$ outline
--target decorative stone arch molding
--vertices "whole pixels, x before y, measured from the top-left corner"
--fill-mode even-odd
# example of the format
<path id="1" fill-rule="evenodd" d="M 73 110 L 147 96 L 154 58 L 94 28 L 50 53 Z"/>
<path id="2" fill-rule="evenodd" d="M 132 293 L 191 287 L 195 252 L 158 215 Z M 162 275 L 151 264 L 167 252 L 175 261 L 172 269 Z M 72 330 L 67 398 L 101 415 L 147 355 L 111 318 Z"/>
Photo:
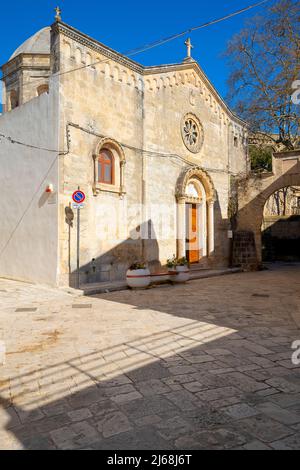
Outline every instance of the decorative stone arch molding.
<path id="1" fill-rule="evenodd" d="M 203 257 L 210 256 L 214 253 L 214 206 L 216 199 L 216 192 L 211 178 L 206 171 L 196 165 L 195 167 L 184 170 L 178 178 L 176 189 L 177 209 L 177 249 L 179 257 L 186 257 L 186 240 L 187 236 L 186 229 L 186 204 L 196 204 L 199 217 L 199 247 Z M 189 184 L 194 186 L 194 191 L 190 192 Z"/>
<path id="2" fill-rule="evenodd" d="M 180 198 L 186 198 L 186 189 L 188 184 L 191 179 L 198 179 L 203 185 L 205 189 L 206 193 L 206 198 L 207 202 L 215 202 L 216 198 L 216 192 L 211 178 L 209 174 L 204 170 L 201 167 L 195 166 L 190 168 L 183 171 L 179 177 L 177 182 L 176 193 L 177 200 Z"/>
<path id="3" fill-rule="evenodd" d="M 125 153 L 121 145 L 115 140 L 108 137 L 105 137 L 100 140 L 97 145 L 95 154 L 93 154 L 94 166 L 94 175 L 93 192 L 94 196 L 98 196 L 102 192 L 118 193 L 121 198 L 125 195 L 124 177 L 126 160 Z M 97 164 L 100 153 L 103 149 L 109 150 L 113 155 L 114 159 L 113 163 L 114 167 L 113 169 L 114 175 L 114 183 L 112 184 L 100 183 L 98 176 L 98 166 Z"/>

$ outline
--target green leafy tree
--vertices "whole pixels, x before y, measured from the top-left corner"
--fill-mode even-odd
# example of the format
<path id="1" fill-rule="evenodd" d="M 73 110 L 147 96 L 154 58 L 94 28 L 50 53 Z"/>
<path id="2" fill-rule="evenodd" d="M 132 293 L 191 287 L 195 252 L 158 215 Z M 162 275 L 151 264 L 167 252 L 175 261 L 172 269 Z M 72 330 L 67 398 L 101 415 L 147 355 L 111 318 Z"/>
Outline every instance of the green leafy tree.
<path id="1" fill-rule="evenodd" d="M 272 171 L 272 149 L 267 147 L 264 147 L 250 146 L 249 150 L 249 154 L 251 163 L 251 169 L 254 171 L 261 171 L 263 170 L 268 171 Z"/>

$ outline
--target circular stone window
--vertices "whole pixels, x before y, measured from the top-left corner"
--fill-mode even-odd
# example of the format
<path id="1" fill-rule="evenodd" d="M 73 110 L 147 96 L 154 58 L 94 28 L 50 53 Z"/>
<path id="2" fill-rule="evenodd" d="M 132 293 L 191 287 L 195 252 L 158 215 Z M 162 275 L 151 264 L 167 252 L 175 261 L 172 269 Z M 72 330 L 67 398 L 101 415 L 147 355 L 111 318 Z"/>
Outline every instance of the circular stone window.
<path id="1" fill-rule="evenodd" d="M 190 114 L 185 115 L 182 120 L 181 127 L 181 132 L 183 141 L 188 150 L 193 153 L 198 153 L 201 149 L 203 144 L 204 138 L 204 134 L 203 127 L 199 119 L 193 114 L 189 113 Z"/>

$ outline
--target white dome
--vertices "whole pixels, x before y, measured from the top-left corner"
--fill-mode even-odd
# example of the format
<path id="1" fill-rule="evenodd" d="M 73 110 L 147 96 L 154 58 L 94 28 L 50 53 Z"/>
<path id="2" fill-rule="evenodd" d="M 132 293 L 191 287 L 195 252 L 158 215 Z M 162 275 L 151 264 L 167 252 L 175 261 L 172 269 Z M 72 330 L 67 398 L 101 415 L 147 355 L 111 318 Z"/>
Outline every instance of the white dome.
<path id="1" fill-rule="evenodd" d="M 24 42 L 14 53 L 9 60 L 12 60 L 20 54 L 24 53 L 33 54 L 50 54 L 50 33 L 51 27 L 47 27 L 42 29 L 35 34 Z"/>

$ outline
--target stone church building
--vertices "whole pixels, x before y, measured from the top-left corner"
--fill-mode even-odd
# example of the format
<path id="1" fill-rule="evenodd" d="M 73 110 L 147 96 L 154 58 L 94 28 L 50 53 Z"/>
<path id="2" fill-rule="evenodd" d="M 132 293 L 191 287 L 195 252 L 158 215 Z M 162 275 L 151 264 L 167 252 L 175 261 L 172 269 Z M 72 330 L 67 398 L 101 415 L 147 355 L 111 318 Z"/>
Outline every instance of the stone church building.
<path id="1" fill-rule="evenodd" d="M 79 246 L 81 283 L 122 280 L 131 262 L 146 260 L 152 270 L 161 269 L 174 254 L 204 268 L 228 266 L 230 258 L 230 224 L 228 218 L 231 177 L 248 172 L 247 127 L 227 106 L 190 53 L 190 41 L 186 42 L 188 53 L 181 63 L 146 67 L 124 56 L 66 24 L 58 16 L 54 24 L 41 30 L 19 47 L 2 67 L 4 113 L 0 117 L 0 190 L 2 205 L 0 240 L 0 276 L 54 285 L 74 285 L 77 266 L 77 211 L 72 204 L 72 193 L 79 188 L 87 194 L 84 206 L 80 211 L 80 239 Z"/>

